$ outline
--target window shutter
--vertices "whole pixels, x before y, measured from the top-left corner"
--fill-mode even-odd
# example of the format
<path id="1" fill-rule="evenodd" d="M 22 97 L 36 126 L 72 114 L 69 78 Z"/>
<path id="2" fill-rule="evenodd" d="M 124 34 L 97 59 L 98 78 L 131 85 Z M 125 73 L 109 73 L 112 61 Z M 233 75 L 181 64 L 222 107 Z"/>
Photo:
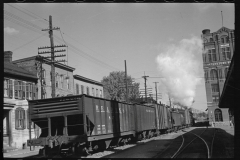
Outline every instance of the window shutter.
<path id="1" fill-rule="evenodd" d="M 28 129 L 29 127 L 29 113 L 28 115 L 29 109 L 27 109 L 26 112 L 26 125 Z"/>
<path id="2" fill-rule="evenodd" d="M 18 120 L 19 118 L 19 112 L 18 114 L 19 110 L 17 108 L 15 111 L 15 129 L 19 128 Z"/>
<path id="3" fill-rule="evenodd" d="M 14 83 L 14 92 L 15 98 L 18 98 L 18 81 L 15 80 Z"/>
<path id="4" fill-rule="evenodd" d="M 23 109 L 21 110 L 22 114 L 23 118 L 22 116 L 23 120 L 22 122 L 23 126 L 23 130 L 24 129 L 26 128 L 25 121 L 25 110 Z"/>

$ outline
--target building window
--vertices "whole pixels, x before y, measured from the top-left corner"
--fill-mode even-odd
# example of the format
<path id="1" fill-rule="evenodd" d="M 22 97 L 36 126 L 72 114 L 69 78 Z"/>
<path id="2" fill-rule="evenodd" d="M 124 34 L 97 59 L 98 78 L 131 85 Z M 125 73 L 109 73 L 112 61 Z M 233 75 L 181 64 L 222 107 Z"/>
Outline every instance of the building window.
<path id="1" fill-rule="evenodd" d="M 61 86 L 59 87 L 63 88 L 63 75 L 60 76 L 60 80 Z"/>
<path id="2" fill-rule="evenodd" d="M 18 81 L 16 79 L 14 82 L 14 93 L 15 99 L 18 99 Z"/>
<path id="3" fill-rule="evenodd" d="M 45 78 L 46 77 L 46 73 L 45 69 L 42 69 L 42 78 Z"/>
<path id="4" fill-rule="evenodd" d="M 212 93 L 213 92 L 216 93 L 214 92 L 219 92 L 218 84 L 213 84 L 211 85 L 212 89 Z"/>
<path id="5" fill-rule="evenodd" d="M 76 94 L 79 95 L 79 84 L 76 84 Z"/>
<path id="6" fill-rule="evenodd" d="M 229 37 L 226 37 L 226 43 L 229 43 Z"/>
<path id="7" fill-rule="evenodd" d="M 221 38 L 221 43 L 224 44 L 224 38 Z"/>
<path id="8" fill-rule="evenodd" d="M 26 83 L 26 99 L 29 99 L 29 85 L 30 84 Z"/>
<path id="9" fill-rule="evenodd" d="M 4 97 L 8 97 L 7 90 L 8 92 L 8 88 L 7 81 L 9 80 L 5 79 L 4 80 Z"/>
<path id="10" fill-rule="evenodd" d="M 219 69 L 218 72 L 218 78 L 222 78 L 222 69 Z"/>
<path id="11" fill-rule="evenodd" d="M 13 81 L 10 79 L 6 79 L 6 86 L 7 84 L 6 89 L 6 97 L 12 98 L 13 96 Z"/>
<path id="12" fill-rule="evenodd" d="M 18 81 L 18 85 L 19 89 L 18 87 L 18 93 L 19 99 L 22 99 L 22 82 L 20 81 Z"/>
<path id="13" fill-rule="evenodd" d="M 209 60 L 209 62 L 212 62 L 211 55 L 212 54 L 208 54 Z"/>
<path id="14" fill-rule="evenodd" d="M 210 38 L 210 42 L 213 42 L 213 38 Z"/>
<path id="15" fill-rule="evenodd" d="M 218 103 L 219 101 L 219 96 L 213 96 L 212 99 L 213 99 L 213 103 Z"/>
<path id="16" fill-rule="evenodd" d="M 30 101 L 33 97 L 32 98 L 33 94 L 32 95 L 33 92 L 33 86 L 30 82 L 29 84 L 29 97 Z"/>
<path id="17" fill-rule="evenodd" d="M 217 72 L 215 69 L 212 69 L 210 72 L 210 76 L 211 80 L 213 80 L 217 79 L 217 75 L 218 77 Z"/>
<path id="18" fill-rule="evenodd" d="M 24 109 L 19 107 L 19 109 L 18 107 L 15 111 L 15 128 L 18 129 L 25 129 L 25 122 L 24 124 L 25 120 L 25 113 Z"/>
<path id="19" fill-rule="evenodd" d="M 101 89 L 99 94 L 101 95 L 99 95 L 102 99 L 102 91 Z"/>
<path id="20" fill-rule="evenodd" d="M 58 86 L 59 84 L 59 77 L 57 72 L 55 78 L 56 84 L 56 88 L 60 87 Z"/>
<path id="21" fill-rule="evenodd" d="M 217 61 L 216 56 L 216 54 L 212 54 L 213 61 Z"/>
<path id="22" fill-rule="evenodd" d="M 33 88 L 32 86 L 33 90 L 33 99 L 37 99 L 38 98 L 38 94 L 36 93 L 38 93 L 38 89 L 36 84 L 33 84 Z"/>
<path id="23" fill-rule="evenodd" d="M 87 95 L 89 95 L 89 87 L 87 87 Z"/>
<path id="24" fill-rule="evenodd" d="M 225 54 L 226 52 L 227 58 L 228 59 L 230 60 L 231 58 L 230 47 L 226 47 Z"/>
<path id="25" fill-rule="evenodd" d="M 92 96 L 95 96 L 94 92 L 94 88 L 92 88 Z"/>
<path id="26" fill-rule="evenodd" d="M 25 99 L 26 99 L 25 94 L 26 93 L 25 89 L 26 87 L 26 83 L 24 82 L 22 82 L 22 98 Z"/>
<path id="27" fill-rule="evenodd" d="M 206 82 L 208 79 L 208 72 L 206 70 L 204 74 L 205 80 Z"/>
<path id="28" fill-rule="evenodd" d="M 215 116 L 215 121 L 218 122 L 222 122 L 223 120 L 222 115 L 222 111 L 220 109 L 216 109 L 214 112 Z"/>
<path id="29" fill-rule="evenodd" d="M 228 71 L 228 67 L 227 68 L 226 67 L 224 71 L 225 73 L 225 78 L 227 78 Z"/>
<path id="30" fill-rule="evenodd" d="M 98 97 L 98 89 L 96 89 L 96 97 Z"/>
<path id="31" fill-rule="evenodd" d="M 81 93 L 84 94 L 84 87 L 85 86 L 81 85 Z"/>
<path id="32" fill-rule="evenodd" d="M 225 48 L 222 48 L 222 56 L 223 60 L 226 60 L 226 57 Z"/>
<path id="33" fill-rule="evenodd" d="M 67 89 L 70 89 L 70 86 L 69 79 L 67 79 Z"/>
<path id="34" fill-rule="evenodd" d="M 206 62 L 207 56 L 206 54 L 203 54 L 203 61 Z"/>

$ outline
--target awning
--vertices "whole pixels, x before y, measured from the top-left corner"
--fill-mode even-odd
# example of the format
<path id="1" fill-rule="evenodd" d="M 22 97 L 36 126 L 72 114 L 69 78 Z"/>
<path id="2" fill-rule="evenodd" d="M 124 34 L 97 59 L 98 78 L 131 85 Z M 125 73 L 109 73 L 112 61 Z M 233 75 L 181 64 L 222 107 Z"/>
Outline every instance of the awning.
<path id="1" fill-rule="evenodd" d="M 239 74 L 240 72 L 240 68 L 235 66 L 235 69 L 234 66 L 235 56 L 233 56 L 232 59 L 227 76 L 223 89 L 220 99 L 219 104 L 219 108 L 226 108 L 233 109 L 236 104 L 238 104 L 235 102 L 239 101 L 240 97 L 240 93 L 239 82 L 237 82 L 236 77 L 237 79 L 237 74 Z"/>
<path id="2" fill-rule="evenodd" d="M 9 109 L 7 110 L 11 109 L 10 110 L 14 108 L 14 106 L 15 105 L 11 104 L 4 103 L 4 109 Z"/>

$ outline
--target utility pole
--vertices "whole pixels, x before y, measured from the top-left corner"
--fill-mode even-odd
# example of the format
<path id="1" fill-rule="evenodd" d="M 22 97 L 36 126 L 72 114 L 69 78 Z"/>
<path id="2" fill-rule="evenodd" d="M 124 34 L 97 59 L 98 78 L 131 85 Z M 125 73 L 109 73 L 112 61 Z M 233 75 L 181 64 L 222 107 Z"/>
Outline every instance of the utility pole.
<path id="1" fill-rule="evenodd" d="M 127 72 L 126 59 L 125 62 L 125 77 L 126 91 L 126 102 L 128 102 L 128 89 L 127 76 Z"/>
<path id="2" fill-rule="evenodd" d="M 147 77 L 148 77 L 150 76 L 145 76 L 145 72 L 144 71 L 144 76 L 141 77 L 144 78 L 145 82 L 145 100 L 147 103 L 147 92 L 146 81 Z"/>
<path id="3" fill-rule="evenodd" d="M 158 97 L 157 92 L 157 83 L 160 83 L 158 82 L 152 82 L 155 83 L 156 96 L 156 104 L 157 102 L 157 95 Z"/>
<path id="4" fill-rule="evenodd" d="M 55 46 L 54 47 L 53 34 L 53 30 L 57 30 L 61 29 L 57 27 L 57 28 L 54 27 L 53 29 L 52 24 L 52 16 L 49 16 L 49 29 L 44 29 L 41 31 L 47 31 L 49 32 L 50 44 L 52 46 L 48 47 L 40 47 L 37 49 L 49 49 L 50 47 L 51 51 L 50 52 L 48 51 L 42 52 L 38 52 L 38 54 L 42 54 L 51 53 L 51 56 L 47 57 L 43 57 L 43 58 L 48 60 L 51 61 L 51 80 L 52 94 L 52 98 L 56 97 L 55 96 L 55 65 L 53 65 L 57 62 L 66 62 L 65 60 L 61 60 L 55 61 L 55 57 L 63 57 L 67 55 L 57 55 L 55 56 L 54 52 L 62 52 L 67 50 L 54 50 L 54 48 L 59 47 L 66 47 L 65 45 Z M 51 60 L 50 60 L 46 58 L 51 58 Z"/>

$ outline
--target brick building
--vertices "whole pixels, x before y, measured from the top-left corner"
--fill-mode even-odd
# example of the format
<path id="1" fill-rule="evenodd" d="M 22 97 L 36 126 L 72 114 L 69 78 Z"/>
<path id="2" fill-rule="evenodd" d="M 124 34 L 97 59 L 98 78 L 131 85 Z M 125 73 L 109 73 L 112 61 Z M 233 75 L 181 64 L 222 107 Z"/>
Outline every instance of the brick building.
<path id="1" fill-rule="evenodd" d="M 219 108 L 219 101 L 224 85 L 228 73 L 228 69 L 234 52 L 234 44 L 235 40 L 234 35 L 234 30 L 225 27 L 221 27 L 218 31 L 210 33 L 210 29 L 206 29 L 202 31 L 203 49 L 203 62 L 205 82 L 206 91 L 207 99 L 207 103 L 209 119 L 210 122 L 220 123 L 225 122 L 223 123 L 229 124 L 229 115 L 228 108 Z"/>
<path id="2" fill-rule="evenodd" d="M 103 84 L 99 82 L 89 79 L 85 77 L 83 77 L 79 75 L 74 75 L 73 78 L 74 76 L 75 92 L 76 95 L 81 94 L 91 95 L 92 96 L 104 98 L 103 91 Z"/>
<path id="3" fill-rule="evenodd" d="M 27 100 L 37 99 L 38 97 L 36 90 L 37 86 L 37 80 L 38 80 L 37 76 L 22 68 L 17 66 L 12 63 L 12 52 L 7 50 L 4 54 L 4 89 L 3 124 L 3 144 L 4 148 L 9 146 L 11 147 L 22 148 L 26 143 L 29 138 L 28 102 Z M 32 132 L 32 137 L 35 137 L 39 135 L 39 132 Z M 31 125 L 32 129 L 36 126 Z M 38 131 L 38 129 L 35 130 Z"/>
<path id="4" fill-rule="evenodd" d="M 43 98 L 52 98 L 51 77 L 51 67 L 50 60 L 46 59 L 47 60 L 43 60 L 40 56 L 32 56 L 34 57 L 30 57 L 13 61 L 13 63 L 19 66 L 24 68 L 32 73 L 38 77 L 38 96 L 40 99 Z M 65 96 L 69 94 L 74 94 L 74 86 L 73 71 L 76 69 L 69 66 L 59 63 L 55 63 L 55 89 L 56 87 L 55 96 L 57 97 L 61 96 Z M 42 78 L 42 82 L 41 84 L 41 79 Z M 41 77 L 41 73 L 42 73 L 42 77 Z M 41 95 L 42 92 L 42 97 Z"/>

